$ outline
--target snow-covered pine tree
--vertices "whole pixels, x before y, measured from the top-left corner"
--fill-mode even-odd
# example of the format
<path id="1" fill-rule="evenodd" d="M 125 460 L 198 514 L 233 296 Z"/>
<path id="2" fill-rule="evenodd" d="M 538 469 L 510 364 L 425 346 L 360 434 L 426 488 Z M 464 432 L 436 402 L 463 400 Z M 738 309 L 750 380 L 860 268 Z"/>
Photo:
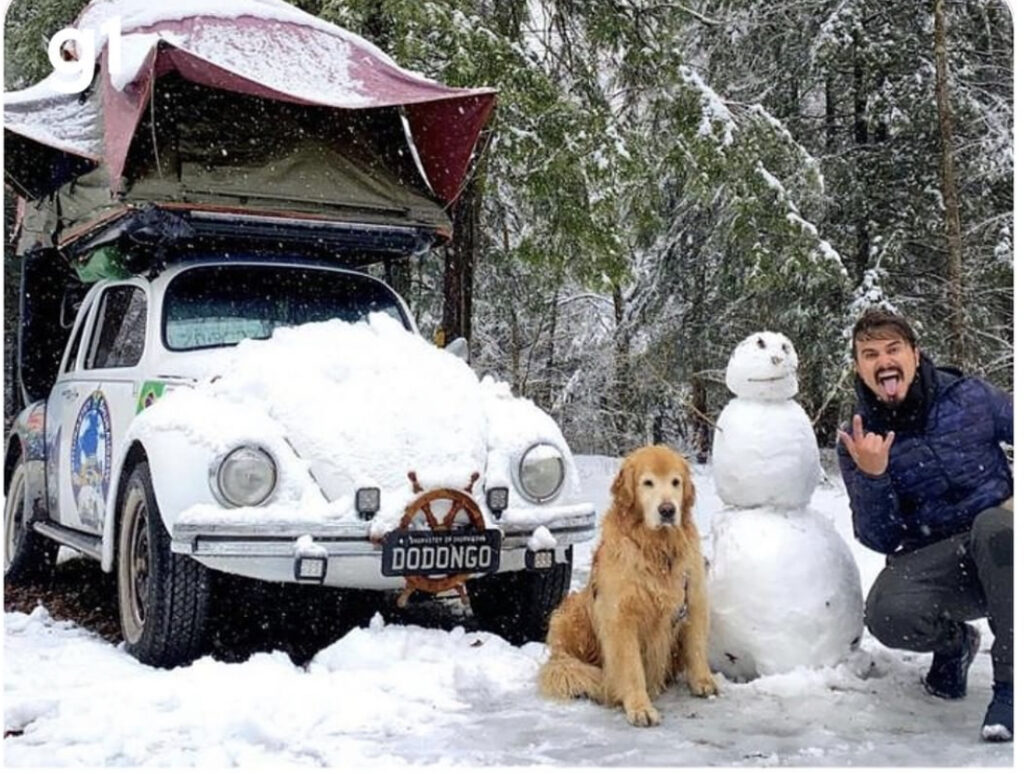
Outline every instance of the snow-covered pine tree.
<path id="1" fill-rule="evenodd" d="M 372 39 L 405 66 L 457 86 L 495 85 L 501 92 L 487 147 L 467 196 L 471 238 L 446 250 L 468 260 L 457 275 L 470 298 L 458 326 L 471 326 L 474 366 L 494 373 L 554 413 L 578 451 L 615 453 L 650 439 L 706 448 L 708 421 L 728 398 L 719 377 L 734 343 L 755 328 L 777 328 L 792 338 L 801 354 L 801 398 L 823 442 L 829 442 L 842 407 L 847 332 L 853 316 L 867 300 L 891 304 L 919 323 L 924 345 L 943 361 L 950 352 L 945 276 L 946 236 L 939 181 L 939 128 L 935 97 L 934 18 L 931 4 L 891 4 L 876 0 L 701 0 L 684 4 L 640 0 L 297 0 L 296 5 Z M 967 366 L 1008 387 L 1012 380 L 1012 25 L 1002 0 L 945 4 L 954 150 L 962 223 Z M 85 0 L 46 0 L 43 6 L 14 0 L 7 29 L 8 88 L 23 87 L 48 71 L 41 24 L 52 9 L 52 32 L 72 20 Z M 423 330 L 456 325 L 444 307 L 444 254 L 394 278 L 406 291 Z"/>
<path id="2" fill-rule="evenodd" d="M 951 356 L 947 278 L 948 247 L 940 182 L 939 116 L 935 93 L 934 10 L 931 4 L 890 4 L 874 0 L 817 0 L 796 5 L 772 0 L 724 1 L 701 6 L 722 23 L 701 27 L 713 83 L 745 100 L 760 99 L 820 162 L 830 203 L 820 228 L 843 257 L 854 283 L 861 283 L 869 272 L 883 281 L 889 301 L 920 324 L 926 345 L 943 361 Z M 946 4 L 946 27 L 954 133 L 953 142 L 962 222 L 967 369 L 984 373 L 1005 386 L 1011 384 L 1007 367 L 1012 361 L 1012 278 L 1007 259 L 1011 242 L 1012 124 L 1011 22 L 1005 3 L 999 0 Z"/>

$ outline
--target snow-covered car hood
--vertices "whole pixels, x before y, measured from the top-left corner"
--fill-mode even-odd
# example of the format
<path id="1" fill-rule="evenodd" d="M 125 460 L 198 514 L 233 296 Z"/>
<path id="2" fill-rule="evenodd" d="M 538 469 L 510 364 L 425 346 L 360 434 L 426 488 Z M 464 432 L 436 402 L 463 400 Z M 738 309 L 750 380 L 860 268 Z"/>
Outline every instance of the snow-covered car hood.
<path id="1" fill-rule="evenodd" d="M 566 459 L 566 482 L 552 506 L 571 501 L 579 486 L 571 453 L 554 421 L 529 400 L 513 397 L 508 385 L 488 377 L 481 379 L 459 358 L 426 342 L 386 314 L 373 314 L 368 322 L 346 323 L 335 320 L 276 330 L 269 340 L 244 340 L 221 359 L 215 371 L 190 390 L 172 391 L 136 419 L 150 431 L 186 432 L 192 445 L 204 446 L 214 456 L 244 442 L 265 444 L 281 465 L 281 483 L 266 507 L 285 517 L 281 508 L 323 511 L 327 518 L 355 519 L 354 492 L 359 487 L 380 487 L 381 509 L 372 528 L 376 535 L 395 527 L 414 494 L 409 474 L 414 471 L 422 488 L 467 488 L 474 473 L 481 474 L 471 491 L 482 504 L 484 489 L 502 485 L 510 488 L 510 514 L 526 505 L 516 490 L 511 474 L 521 455 L 538 441 L 559 447 Z"/>

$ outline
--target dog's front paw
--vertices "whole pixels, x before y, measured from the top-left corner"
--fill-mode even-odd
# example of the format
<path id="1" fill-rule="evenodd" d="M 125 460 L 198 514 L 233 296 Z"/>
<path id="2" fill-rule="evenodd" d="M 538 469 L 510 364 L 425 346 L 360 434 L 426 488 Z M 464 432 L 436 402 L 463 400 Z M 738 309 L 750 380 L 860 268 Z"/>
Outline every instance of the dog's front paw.
<path id="1" fill-rule="evenodd" d="M 714 679 L 710 673 L 699 675 L 688 676 L 687 679 L 688 686 L 692 694 L 699 697 L 708 697 L 718 693 L 718 688 Z"/>
<path id="2" fill-rule="evenodd" d="M 631 725 L 645 727 L 660 725 L 660 713 L 649 703 L 645 705 L 639 705 L 629 706 L 625 708 L 628 721 Z"/>

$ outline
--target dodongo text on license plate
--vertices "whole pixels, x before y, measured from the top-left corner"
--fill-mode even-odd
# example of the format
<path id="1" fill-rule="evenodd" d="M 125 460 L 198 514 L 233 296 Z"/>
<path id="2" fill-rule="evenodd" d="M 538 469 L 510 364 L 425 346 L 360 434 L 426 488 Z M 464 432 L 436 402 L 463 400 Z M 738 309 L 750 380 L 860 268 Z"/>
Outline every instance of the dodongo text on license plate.
<path id="1" fill-rule="evenodd" d="M 490 529 L 483 531 L 451 532 L 436 532 L 427 530 L 411 531 L 394 531 L 385 536 L 383 543 L 382 573 L 386 576 L 423 575 L 434 575 L 470 572 L 493 572 L 499 567 L 501 536 L 500 530 Z"/>

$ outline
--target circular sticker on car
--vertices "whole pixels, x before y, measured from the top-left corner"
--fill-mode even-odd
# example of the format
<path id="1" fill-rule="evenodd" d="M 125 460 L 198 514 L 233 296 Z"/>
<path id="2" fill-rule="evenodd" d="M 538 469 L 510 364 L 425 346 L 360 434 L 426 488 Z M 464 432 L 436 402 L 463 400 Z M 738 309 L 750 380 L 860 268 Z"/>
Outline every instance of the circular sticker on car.
<path id="1" fill-rule="evenodd" d="M 109 486 L 111 467 L 111 423 L 108 405 L 102 392 L 96 390 L 84 403 L 78 415 L 71 440 L 72 488 L 80 520 L 83 524 L 96 527 L 101 526 Z"/>

